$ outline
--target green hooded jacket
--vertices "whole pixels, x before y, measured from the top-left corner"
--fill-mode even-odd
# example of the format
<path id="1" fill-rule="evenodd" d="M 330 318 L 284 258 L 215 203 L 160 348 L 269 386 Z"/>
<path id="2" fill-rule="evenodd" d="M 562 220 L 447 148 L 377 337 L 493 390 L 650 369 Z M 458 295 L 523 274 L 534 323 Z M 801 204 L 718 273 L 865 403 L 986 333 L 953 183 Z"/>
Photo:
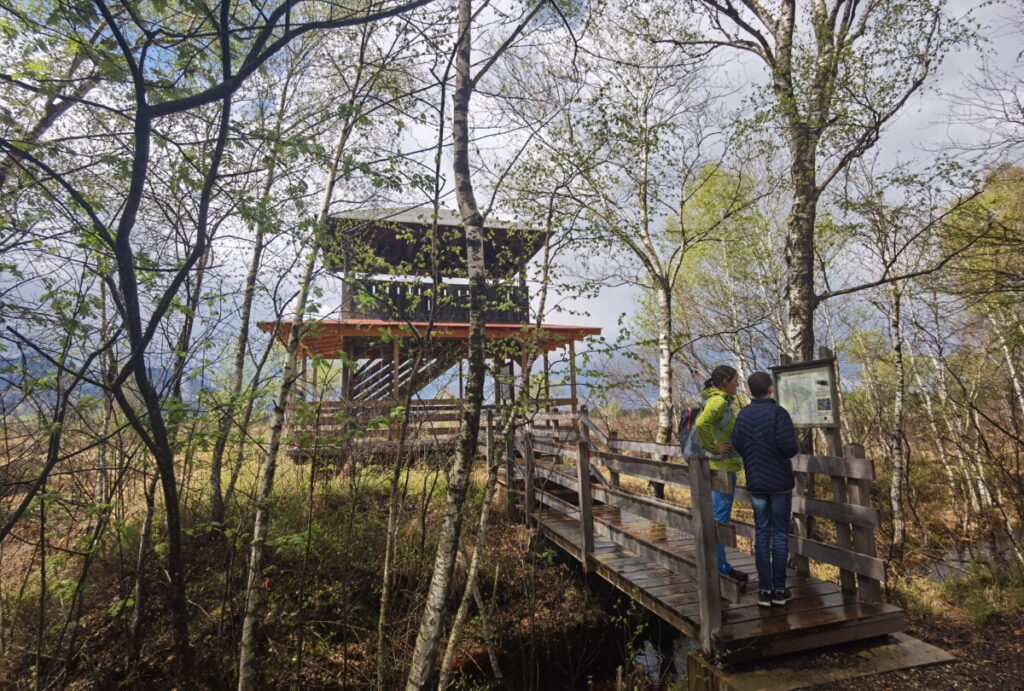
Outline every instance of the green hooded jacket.
<path id="1" fill-rule="evenodd" d="M 735 450 L 728 453 L 724 458 L 719 458 L 718 448 L 719 442 L 730 441 L 737 414 L 739 409 L 736 399 L 718 388 L 713 386 L 702 391 L 703 408 L 695 423 L 696 431 L 702 446 L 712 456 L 709 465 L 712 469 L 739 472 L 742 468 L 742 460 Z"/>

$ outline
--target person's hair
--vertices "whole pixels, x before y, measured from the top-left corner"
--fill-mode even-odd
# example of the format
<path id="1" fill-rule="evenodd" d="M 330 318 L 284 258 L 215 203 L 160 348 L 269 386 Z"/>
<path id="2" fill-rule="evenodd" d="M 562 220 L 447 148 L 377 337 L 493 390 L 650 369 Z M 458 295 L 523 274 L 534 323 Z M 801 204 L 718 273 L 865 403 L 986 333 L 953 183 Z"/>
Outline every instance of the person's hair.
<path id="1" fill-rule="evenodd" d="M 766 396 L 771 391 L 773 384 L 772 376 L 762 370 L 749 375 L 747 382 L 751 395 L 756 398 L 761 398 Z"/>
<path id="2" fill-rule="evenodd" d="M 726 381 L 731 379 L 737 375 L 737 370 L 731 366 L 725 365 L 720 365 L 713 370 L 709 379 L 705 383 L 704 388 L 708 388 L 712 386 L 719 387 Z"/>

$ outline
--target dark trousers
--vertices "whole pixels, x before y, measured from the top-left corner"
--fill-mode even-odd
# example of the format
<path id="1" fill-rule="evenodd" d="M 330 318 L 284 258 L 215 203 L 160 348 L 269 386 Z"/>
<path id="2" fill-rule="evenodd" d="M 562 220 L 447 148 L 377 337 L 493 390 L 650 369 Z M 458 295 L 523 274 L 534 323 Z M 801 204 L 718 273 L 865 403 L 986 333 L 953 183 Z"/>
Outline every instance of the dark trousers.
<path id="1" fill-rule="evenodd" d="M 755 564 L 757 570 L 760 590 L 781 590 L 785 588 L 786 574 L 786 565 L 788 554 L 788 536 L 791 516 L 792 494 L 787 492 L 780 494 L 750 494 L 751 503 L 753 507 L 755 519 Z"/>

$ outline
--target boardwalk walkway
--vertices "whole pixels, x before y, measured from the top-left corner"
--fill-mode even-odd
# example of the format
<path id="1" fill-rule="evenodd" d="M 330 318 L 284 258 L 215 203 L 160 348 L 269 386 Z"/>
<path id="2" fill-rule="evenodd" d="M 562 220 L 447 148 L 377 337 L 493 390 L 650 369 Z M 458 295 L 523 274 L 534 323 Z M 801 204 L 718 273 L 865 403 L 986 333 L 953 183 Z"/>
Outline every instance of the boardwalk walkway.
<path id="1" fill-rule="evenodd" d="M 686 464 L 661 459 L 678 455 L 678 450 L 665 445 L 610 439 L 582 412 L 577 416 L 566 414 L 540 415 L 516 440 L 517 453 L 509 454 L 506 473 L 523 498 L 527 519 L 543 535 L 582 563 L 585 570 L 600 576 L 691 638 L 699 640 L 705 652 L 731 663 L 900 632 L 904 626 L 904 612 L 881 601 L 882 563 L 874 556 L 874 531 L 878 522 L 877 512 L 866 503 L 874 470 L 863 458 L 797 457 L 795 466 L 803 471 L 801 488 L 827 485 L 833 493 L 827 500 L 800 490 L 794 497 L 795 523 L 790 546 L 796 560 L 787 581 L 794 597 L 785 607 L 759 607 L 756 602 L 757 582 L 752 555 L 735 549 L 737 535 L 752 539 L 753 527 L 748 523 L 714 524 L 710 514 L 710 488 L 726 480 L 708 469 L 706 462 L 690 459 Z M 683 501 L 658 500 L 624 487 L 623 476 L 656 480 L 678 489 L 668 495 Z M 745 591 L 739 582 L 717 573 L 713 557 L 716 539 L 726 546 L 732 564 L 752 579 Z M 838 583 L 810 576 L 808 560 L 839 566 Z M 749 498 L 741 486 L 735 495 L 739 503 Z"/>

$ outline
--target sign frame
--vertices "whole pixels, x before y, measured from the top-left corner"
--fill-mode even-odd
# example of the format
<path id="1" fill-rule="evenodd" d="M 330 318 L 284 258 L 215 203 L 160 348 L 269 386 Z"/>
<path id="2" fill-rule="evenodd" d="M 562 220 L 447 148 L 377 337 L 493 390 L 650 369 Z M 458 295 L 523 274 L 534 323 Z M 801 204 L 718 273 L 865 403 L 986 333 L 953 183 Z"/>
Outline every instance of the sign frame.
<path id="1" fill-rule="evenodd" d="M 784 380 L 786 374 L 795 373 L 807 370 L 826 370 L 827 376 L 830 402 L 832 413 L 832 422 L 810 422 L 802 421 L 798 422 L 794 416 L 794 427 L 802 429 L 837 429 L 841 427 L 839 416 L 839 399 L 835 368 L 836 360 L 835 356 L 820 359 L 771 367 L 776 400 L 780 400 L 780 379 Z M 789 410 L 792 417 L 794 411 Z"/>

